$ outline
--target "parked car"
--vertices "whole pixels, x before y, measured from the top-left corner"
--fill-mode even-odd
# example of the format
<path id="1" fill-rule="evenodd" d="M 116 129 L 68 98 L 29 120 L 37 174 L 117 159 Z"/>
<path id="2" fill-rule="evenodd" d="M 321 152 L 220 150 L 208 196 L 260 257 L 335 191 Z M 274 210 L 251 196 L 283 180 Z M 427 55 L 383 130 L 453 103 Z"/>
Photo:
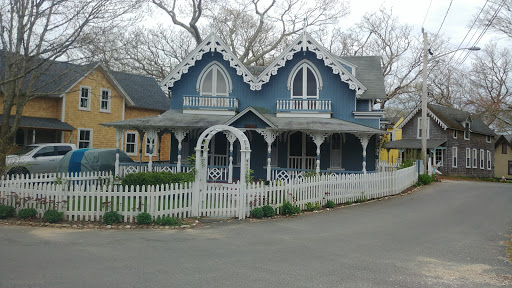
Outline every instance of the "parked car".
<path id="1" fill-rule="evenodd" d="M 43 143 L 41 144 L 33 144 L 23 147 L 12 155 L 8 155 L 6 158 L 6 164 L 9 170 L 7 172 L 8 175 L 19 174 L 48 173 L 56 173 L 59 162 L 64 156 L 66 154 L 71 151 L 76 150 L 76 145 L 67 143 Z"/>
<path id="2" fill-rule="evenodd" d="M 114 172 L 115 166 L 116 154 L 119 153 L 119 159 L 120 163 L 130 162 L 134 162 L 124 151 L 115 149 L 94 149 L 86 148 L 72 151 L 66 154 L 59 162 L 57 171 L 60 173 L 94 172 L 105 171 L 109 171 Z"/>

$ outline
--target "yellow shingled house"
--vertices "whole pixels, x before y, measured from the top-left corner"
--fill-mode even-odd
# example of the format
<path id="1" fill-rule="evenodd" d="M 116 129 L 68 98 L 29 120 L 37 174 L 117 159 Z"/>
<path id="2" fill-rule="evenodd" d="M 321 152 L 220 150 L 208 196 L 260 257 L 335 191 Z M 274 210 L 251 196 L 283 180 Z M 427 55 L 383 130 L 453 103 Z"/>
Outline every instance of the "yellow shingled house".
<path id="1" fill-rule="evenodd" d="M 397 129 L 398 125 L 404 120 L 402 117 L 396 117 L 391 120 L 390 124 L 386 124 L 386 131 L 391 132 L 384 136 L 384 142 L 394 141 L 402 139 L 402 129 Z M 397 163 L 400 154 L 398 149 L 392 149 L 386 150 L 388 149 L 381 148 L 380 155 L 380 161 L 391 163 Z"/>
<path id="2" fill-rule="evenodd" d="M 84 65 L 79 65 L 63 62 L 54 62 L 37 81 L 35 91 L 37 97 L 30 100 L 25 106 L 16 135 L 14 144 L 21 146 L 36 143 L 48 143 L 52 142 L 73 143 L 79 148 L 116 148 L 116 128 L 100 126 L 101 123 L 159 115 L 169 109 L 170 101 L 154 78 L 127 73 L 110 71 L 101 64 L 95 63 Z M 150 146 L 146 144 L 146 140 L 142 131 L 125 131 L 121 148 L 136 161 L 149 161 Z M 170 137 L 167 133 L 158 138 L 153 149 L 153 160 L 169 161 Z M 0 90 L 0 109 L 3 108 L 3 96 Z"/>

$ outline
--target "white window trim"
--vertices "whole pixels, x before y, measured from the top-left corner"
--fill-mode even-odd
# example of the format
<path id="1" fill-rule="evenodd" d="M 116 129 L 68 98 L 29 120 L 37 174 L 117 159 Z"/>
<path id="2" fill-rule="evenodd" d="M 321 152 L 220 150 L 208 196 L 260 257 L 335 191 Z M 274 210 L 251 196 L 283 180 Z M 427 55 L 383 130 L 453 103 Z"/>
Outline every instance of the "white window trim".
<path id="1" fill-rule="evenodd" d="M 458 135 L 457 129 L 456 131 L 454 128 L 453 133 L 453 138 L 456 139 L 457 139 Z"/>
<path id="2" fill-rule="evenodd" d="M 125 151 L 127 155 L 132 156 L 137 156 L 138 150 L 138 132 L 134 131 L 127 131 L 125 134 L 125 140 L 124 151 Z M 128 153 L 127 150 L 127 144 L 128 146 L 127 138 L 128 134 L 134 134 L 135 136 L 134 148 L 134 152 L 132 153 Z"/>
<path id="3" fill-rule="evenodd" d="M 492 162 L 491 151 L 487 150 L 487 169 L 490 170 L 492 169 Z"/>
<path id="4" fill-rule="evenodd" d="M 418 117 L 417 126 L 417 139 L 421 139 L 422 137 L 421 133 L 420 132 L 420 127 L 421 123 L 420 119 L 422 119 L 422 117 Z M 429 139 L 430 121 L 430 117 L 427 117 L 427 139 Z"/>
<path id="5" fill-rule="evenodd" d="M 480 149 L 480 169 L 485 169 L 485 154 L 484 149 Z"/>
<path id="6" fill-rule="evenodd" d="M 314 64 L 307 60 L 303 60 L 295 65 L 292 70 L 289 76 L 287 86 L 290 91 L 290 95 L 291 99 L 319 99 L 319 91 L 322 90 L 323 82 L 320 74 L 318 69 Z M 317 83 L 316 96 L 308 96 L 303 94 L 307 94 L 307 81 L 303 81 L 307 79 L 307 68 L 311 69 Z M 303 95 L 301 96 L 293 96 L 293 82 L 298 72 L 301 68 L 305 68 L 302 75 L 303 79 L 302 83 Z"/>
<path id="7" fill-rule="evenodd" d="M 89 135 L 90 135 L 89 143 L 89 147 L 86 148 L 93 148 L 93 129 L 87 128 L 78 128 L 77 139 L 77 148 L 81 147 L 80 146 L 80 132 L 83 131 L 90 131 Z"/>
<path id="8" fill-rule="evenodd" d="M 90 86 L 83 86 L 81 85 L 79 90 L 78 105 L 78 110 L 85 111 L 91 111 L 91 90 L 92 90 Z M 88 106 L 86 107 L 81 107 L 82 91 L 84 89 L 88 89 L 88 95 L 87 102 Z"/>
<path id="9" fill-rule="evenodd" d="M 228 72 L 222 64 L 216 61 L 213 61 L 205 67 L 200 74 L 196 83 L 196 90 L 199 94 L 201 96 L 228 97 L 232 90 L 232 82 Z M 219 71 L 223 75 L 226 82 L 227 94 L 218 95 L 216 92 L 216 84 L 217 76 Z M 214 70 L 212 77 L 212 93 L 203 93 L 202 88 L 204 78 L 210 70 Z"/>
<path id="10" fill-rule="evenodd" d="M 486 141 L 487 143 L 491 143 L 491 136 L 487 135 L 486 137 Z"/>
<path id="11" fill-rule="evenodd" d="M 153 153 L 151 154 L 149 153 L 147 147 L 148 149 L 148 138 L 146 135 L 144 143 L 144 155 L 147 156 L 156 156 L 157 154 L 158 146 L 157 148 L 158 143 L 156 142 L 158 142 L 156 136 L 153 140 L 154 142 Z"/>
<path id="12" fill-rule="evenodd" d="M 458 164 L 458 147 L 452 147 L 452 167 L 457 168 Z"/>
<path id="13" fill-rule="evenodd" d="M 476 148 L 473 148 L 472 161 L 472 168 L 478 168 L 478 152 Z"/>
<path id="14" fill-rule="evenodd" d="M 464 140 L 470 140 L 471 130 L 471 124 L 469 122 L 464 122 Z M 468 128 L 468 136 L 466 139 L 466 126 L 465 128 L 466 123 L 469 125 Z"/>
<path id="15" fill-rule="evenodd" d="M 442 167 L 443 165 L 444 159 L 444 155 L 443 150 L 445 149 L 436 149 L 436 153 L 434 156 L 434 160 L 436 161 L 435 165 L 437 165 L 439 166 L 438 167 Z M 441 151 L 441 160 L 439 165 L 438 164 L 437 159 L 437 153 L 438 153 L 437 151 Z"/>
<path id="16" fill-rule="evenodd" d="M 101 88 L 100 91 L 100 100 L 99 111 L 102 112 L 107 113 L 111 113 L 111 90 L 109 89 Z M 107 107 L 109 108 L 105 109 L 102 109 L 103 95 L 103 91 L 106 91 L 108 94 Z"/>
<path id="17" fill-rule="evenodd" d="M 472 162 L 471 155 L 471 150 L 470 148 L 466 148 L 466 164 L 465 162 L 466 168 L 471 168 L 471 160 Z"/>

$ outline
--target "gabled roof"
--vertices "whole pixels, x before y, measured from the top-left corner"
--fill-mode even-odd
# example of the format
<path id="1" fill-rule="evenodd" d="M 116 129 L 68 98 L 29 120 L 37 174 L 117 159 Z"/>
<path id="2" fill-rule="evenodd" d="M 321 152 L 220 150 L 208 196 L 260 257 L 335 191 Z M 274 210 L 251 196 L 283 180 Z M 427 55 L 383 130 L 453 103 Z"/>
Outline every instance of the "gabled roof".
<path id="1" fill-rule="evenodd" d="M 355 77 L 368 89 L 361 95 L 360 94 L 360 99 L 382 99 L 386 98 L 386 93 L 384 83 L 384 78 L 381 67 L 381 56 L 342 56 L 341 59 L 349 62 L 356 65 L 354 73 Z"/>
<path id="2" fill-rule="evenodd" d="M 261 85 L 269 82 L 272 75 L 277 74 L 278 69 L 285 66 L 286 62 L 292 59 L 295 53 L 309 51 L 315 53 L 318 59 L 322 59 L 325 65 L 332 68 L 334 74 L 338 74 L 341 80 L 349 85 L 349 88 L 356 91 L 356 96 L 360 97 L 367 89 L 359 80 L 340 63 L 339 59 L 330 53 L 307 33 L 303 33 L 298 37 L 257 77 L 257 84 L 261 89 Z M 380 68 L 380 62 L 378 67 Z"/>
<path id="3" fill-rule="evenodd" d="M 470 132 L 491 136 L 495 136 L 495 133 L 479 118 L 473 115 L 468 112 L 453 108 L 434 104 L 427 104 L 427 115 L 432 118 L 444 129 L 465 130 L 463 122 L 467 121 L 471 121 L 470 128 Z M 404 121 L 397 126 L 398 129 L 402 129 L 421 109 L 421 105 L 418 105 L 404 120 Z"/>
<path id="4" fill-rule="evenodd" d="M 509 135 L 500 135 L 496 141 L 495 143 L 495 147 L 497 147 L 503 142 L 507 143 L 508 145 L 512 147 L 512 134 L 507 134 Z"/>
<path id="5" fill-rule="evenodd" d="M 126 99 L 128 104 L 134 107 L 164 111 L 170 108 L 170 102 L 166 95 L 160 88 L 156 80 L 151 77 L 144 76 L 121 72 L 110 71 L 103 65 L 98 62 L 91 63 L 84 65 L 79 65 L 66 62 L 54 61 L 49 62 L 50 66 L 44 66 L 34 72 L 42 74 L 37 79 L 33 87 L 35 94 L 44 97 L 61 97 L 70 90 L 96 68 L 101 69 L 107 78 L 111 83 L 121 94 Z M 5 63 L 4 54 L 0 52 L 0 71 L 4 71 L 4 67 Z"/>
<path id="6" fill-rule="evenodd" d="M 276 126 L 255 109 L 252 107 L 250 106 L 248 107 L 226 122 L 224 125 L 230 125 L 234 123 L 237 120 L 241 118 L 248 113 L 251 112 L 254 114 L 264 122 L 270 127 L 273 128 L 277 128 Z"/>

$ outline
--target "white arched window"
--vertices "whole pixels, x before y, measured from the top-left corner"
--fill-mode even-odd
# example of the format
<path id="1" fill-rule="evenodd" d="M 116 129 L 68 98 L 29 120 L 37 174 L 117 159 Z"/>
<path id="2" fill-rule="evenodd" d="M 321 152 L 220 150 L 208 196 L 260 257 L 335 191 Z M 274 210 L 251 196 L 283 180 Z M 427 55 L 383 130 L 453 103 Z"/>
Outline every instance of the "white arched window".
<path id="1" fill-rule="evenodd" d="M 288 82 L 288 87 L 291 91 L 291 98 L 300 99 L 314 99 L 319 97 L 319 92 L 322 88 L 322 81 L 319 73 L 315 66 L 310 62 L 306 60 L 300 62 L 295 66 L 290 75 Z"/>
<path id="2" fill-rule="evenodd" d="M 227 97 L 231 91 L 232 87 L 231 80 L 226 70 L 221 64 L 215 61 L 206 66 L 201 73 L 198 79 L 196 87 L 201 96 L 216 96 Z"/>

